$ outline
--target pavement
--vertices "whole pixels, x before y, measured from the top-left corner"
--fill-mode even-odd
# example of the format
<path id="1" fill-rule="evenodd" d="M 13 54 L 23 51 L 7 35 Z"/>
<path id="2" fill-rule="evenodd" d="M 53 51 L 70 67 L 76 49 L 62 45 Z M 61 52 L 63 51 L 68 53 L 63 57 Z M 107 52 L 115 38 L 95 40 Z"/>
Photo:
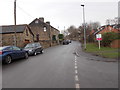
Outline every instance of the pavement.
<path id="1" fill-rule="evenodd" d="M 98 61 L 96 60 L 101 60 L 103 58 L 99 57 L 94 58 L 92 55 L 84 53 L 81 48 L 80 45 L 82 45 L 78 42 L 72 41 L 73 42 L 68 45 L 60 45 L 45 49 L 45 52 L 36 56 L 30 56 L 29 59 L 27 59 L 17 60 L 12 63 L 8 65 L 3 65 L 2 68 L 2 87 L 5 88 L 117 88 L 118 86 L 118 62 L 103 62 Z M 79 54 L 79 56 L 76 55 L 76 50 L 80 51 Z M 95 60 L 90 60 L 93 59 Z"/>

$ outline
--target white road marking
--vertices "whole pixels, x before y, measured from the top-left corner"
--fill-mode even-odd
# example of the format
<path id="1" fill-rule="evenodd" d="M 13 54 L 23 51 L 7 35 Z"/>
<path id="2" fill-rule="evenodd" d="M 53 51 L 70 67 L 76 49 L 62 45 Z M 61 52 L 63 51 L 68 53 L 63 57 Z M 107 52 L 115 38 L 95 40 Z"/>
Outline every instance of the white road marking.
<path id="1" fill-rule="evenodd" d="M 75 84 L 75 88 L 80 88 L 80 84 Z"/>
<path id="2" fill-rule="evenodd" d="M 77 58 L 75 54 L 75 83 L 76 81 L 75 86 L 76 90 L 79 90 L 80 86 L 79 82 L 78 84 L 79 79 L 78 76 L 78 72 L 77 67 L 78 69 L 77 64 Z"/>
<path id="3" fill-rule="evenodd" d="M 75 74 L 79 73 L 77 72 L 79 71 L 75 70 Z"/>
<path id="4" fill-rule="evenodd" d="M 75 69 L 77 69 L 77 66 L 75 66 Z"/>
<path id="5" fill-rule="evenodd" d="M 75 81 L 79 81 L 78 76 L 79 75 L 75 75 Z"/>
<path id="6" fill-rule="evenodd" d="M 76 54 L 75 56 L 75 61 L 76 59 Z"/>

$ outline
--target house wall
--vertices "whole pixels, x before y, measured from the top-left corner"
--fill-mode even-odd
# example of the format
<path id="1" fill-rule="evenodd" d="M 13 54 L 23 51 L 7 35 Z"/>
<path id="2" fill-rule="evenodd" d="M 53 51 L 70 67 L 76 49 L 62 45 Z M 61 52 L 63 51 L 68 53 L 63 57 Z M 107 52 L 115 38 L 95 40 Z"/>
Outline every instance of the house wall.
<path id="1" fill-rule="evenodd" d="M 23 47 L 28 43 L 34 42 L 34 38 L 32 34 L 30 32 L 28 28 L 26 28 L 22 34 L 19 38 L 20 38 L 22 39 L 23 44 L 21 44 L 21 47 Z M 17 39 L 19 40 L 21 39 Z M 22 38 L 21 37 L 22 35 Z"/>
<path id="2" fill-rule="evenodd" d="M 29 42 L 33 42 L 33 36 L 29 31 L 27 28 L 23 33 L 16 33 L 17 46 L 20 47 L 24 47 L 27 43 L 26 44 L 25 40 L 29 40 Z M 16 34 L 12 33 L 8 33 L 10 34 L 1 34 L 2 38 L 2 44 L 1 42 L 2 46 L 14 45 L 14 35 Z M 28 36 L 26 36 L 26 31 L 28 31 Z"/>
<path id="3" fill-rule="evenodd" d="M 120 48 L 120 39 L 116 40 L 115 40 L 111 43 L 111 47 L 114 48 Z"/>
<path id="4" fill-rule="evenodd" d="M 54 34 L 56 37 L 56 41 L 52 41 L 52 46 L 58 45 L 59 44 L 59 40 L 58 35 L 61 33 L 59 31 L 54 28 L 51 28 L 51 41 Z"/>
<path id="5" fill-rule="evenodd" d="M 43 18 L 41 19 L 36 19 L 28 25 L 30 26 L 30 27 L 34 35 L 34 41 L 37 41 L 37 35 L 39 35 L 39 40 L 49 40 L 49 36 L 50 38 L 49 33 L 49 26 L 48 25 L 44 23 L 44 19 Z M 46 31 L 44 31 L 44 27 L 46 27 Z"/>
<path id="6" fill-rule="evenodd" d="M 54 28 L 49 24 L 51 23 L 46 22 L 45 24 L 43 19 L 42 22 L 40 19 L 36 19 L 31 23 L 29 25 L 34 35 L 34 41 L 39 41 L 42 45 L 44 48 L 50 47 L 51 46 L 58 45 L 59 39 L 58 41 L 58 37 L 59 31 Z M 53 35 L 57 35 L 56 36 L 57 41 L 52 41 L 52 37 Z M 39 40 L 37 40 L 37 35 L 39 35 Z M 44 27 L 46 27 L 46 31 L 44 31 Z M 37 24 L 36 22 L 37 20 Z"/>
<path id="7" fill-rule="evenodd" d="M 38 40 L 37 39 L 37 34 L 39 34 L 39 40 L 49 40 L 49 36 L 48 31 L 44 32 L 43 27 L 44 29 L 44 26 L 40 26 L 42 27 L 38 26 L 34 25 L 36 26 L 30 26 L 32 31 L 34 35 L 34 41 Z"/>

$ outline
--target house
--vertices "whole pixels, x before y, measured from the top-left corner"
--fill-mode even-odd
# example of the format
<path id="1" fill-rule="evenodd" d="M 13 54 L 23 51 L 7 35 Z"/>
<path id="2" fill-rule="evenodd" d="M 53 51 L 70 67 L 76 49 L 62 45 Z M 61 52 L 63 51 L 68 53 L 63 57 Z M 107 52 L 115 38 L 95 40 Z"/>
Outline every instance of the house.
<path id="1" fill-rule="evenodd" d="M 118 25 L 109 25 L 103 26 L 98 29 L 99 30 L 95 32 L 94 35 L 99 34 L 103 34 L 108 32 L 112 32 L 120 34 L 120 24 L 116 24 Z M 120 48 L 119 41 L 120 43 L 120 40 L 118 39 L 113 41 L 112 41 L 110 45 L 110 47 L 115 48 Z"/>
<path id="2" fill-rule="evenodd" d="M 99 30 L 95 32 L 94 35 L 99 34 L 103 34 L 109 32 L 111 32 L 120 33 L 120 30 L 119 25 L 105 25 L 107 26 L 103 26 L 97 29 Z"/>
<path id="3" fill-rule="evenodd" d="M 57 45 L 59 42 L 58 36 L 60 32 L 60 31 L 55 28 L 49 24 L 51 23 L 49 22 L 44 22 L 44 18 L 42 16 L 41 18 L 37 18 L 32 21 L 29 25 L 34 35 L 34 41 L 40 42 L 43 46 L 45 48 L 49 47 L 50 46 Z"/>
<path id="4" fill-rule="evenodd" d="M 15 45 L 15 39 L 16 41 L 16 46 L 20 47 L 24 47 L 27 43 L 32 42 L 33 42 L 34 35 L 31 30 L 29 26 L 26 24 L 22 24 L 24 25 L 15 25 L 17 26 L 13 25 L 0 26 L 1 30 L 0 28 L 1 32 L 0 30 L 0 35 L 2 38 L 1 42 L 0 43 L 1 46 L 14 45 Z M 16 29 L 16 33 L 15 31 Z"/>

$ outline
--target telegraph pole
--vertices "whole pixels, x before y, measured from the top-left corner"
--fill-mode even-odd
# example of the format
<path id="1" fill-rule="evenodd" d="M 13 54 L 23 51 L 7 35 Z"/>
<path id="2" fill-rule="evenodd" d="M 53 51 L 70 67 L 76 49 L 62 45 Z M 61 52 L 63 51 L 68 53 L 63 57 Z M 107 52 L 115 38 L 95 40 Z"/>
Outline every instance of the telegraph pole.
<path id="1" fill-rule="evenodd" d="M 14 2 L 14 31 L 15 31 L 14 35 L 15 33 L 14 38 L 14 45 L 16 46 L 17 45 L 16 32 L 16 0 Z"/>

